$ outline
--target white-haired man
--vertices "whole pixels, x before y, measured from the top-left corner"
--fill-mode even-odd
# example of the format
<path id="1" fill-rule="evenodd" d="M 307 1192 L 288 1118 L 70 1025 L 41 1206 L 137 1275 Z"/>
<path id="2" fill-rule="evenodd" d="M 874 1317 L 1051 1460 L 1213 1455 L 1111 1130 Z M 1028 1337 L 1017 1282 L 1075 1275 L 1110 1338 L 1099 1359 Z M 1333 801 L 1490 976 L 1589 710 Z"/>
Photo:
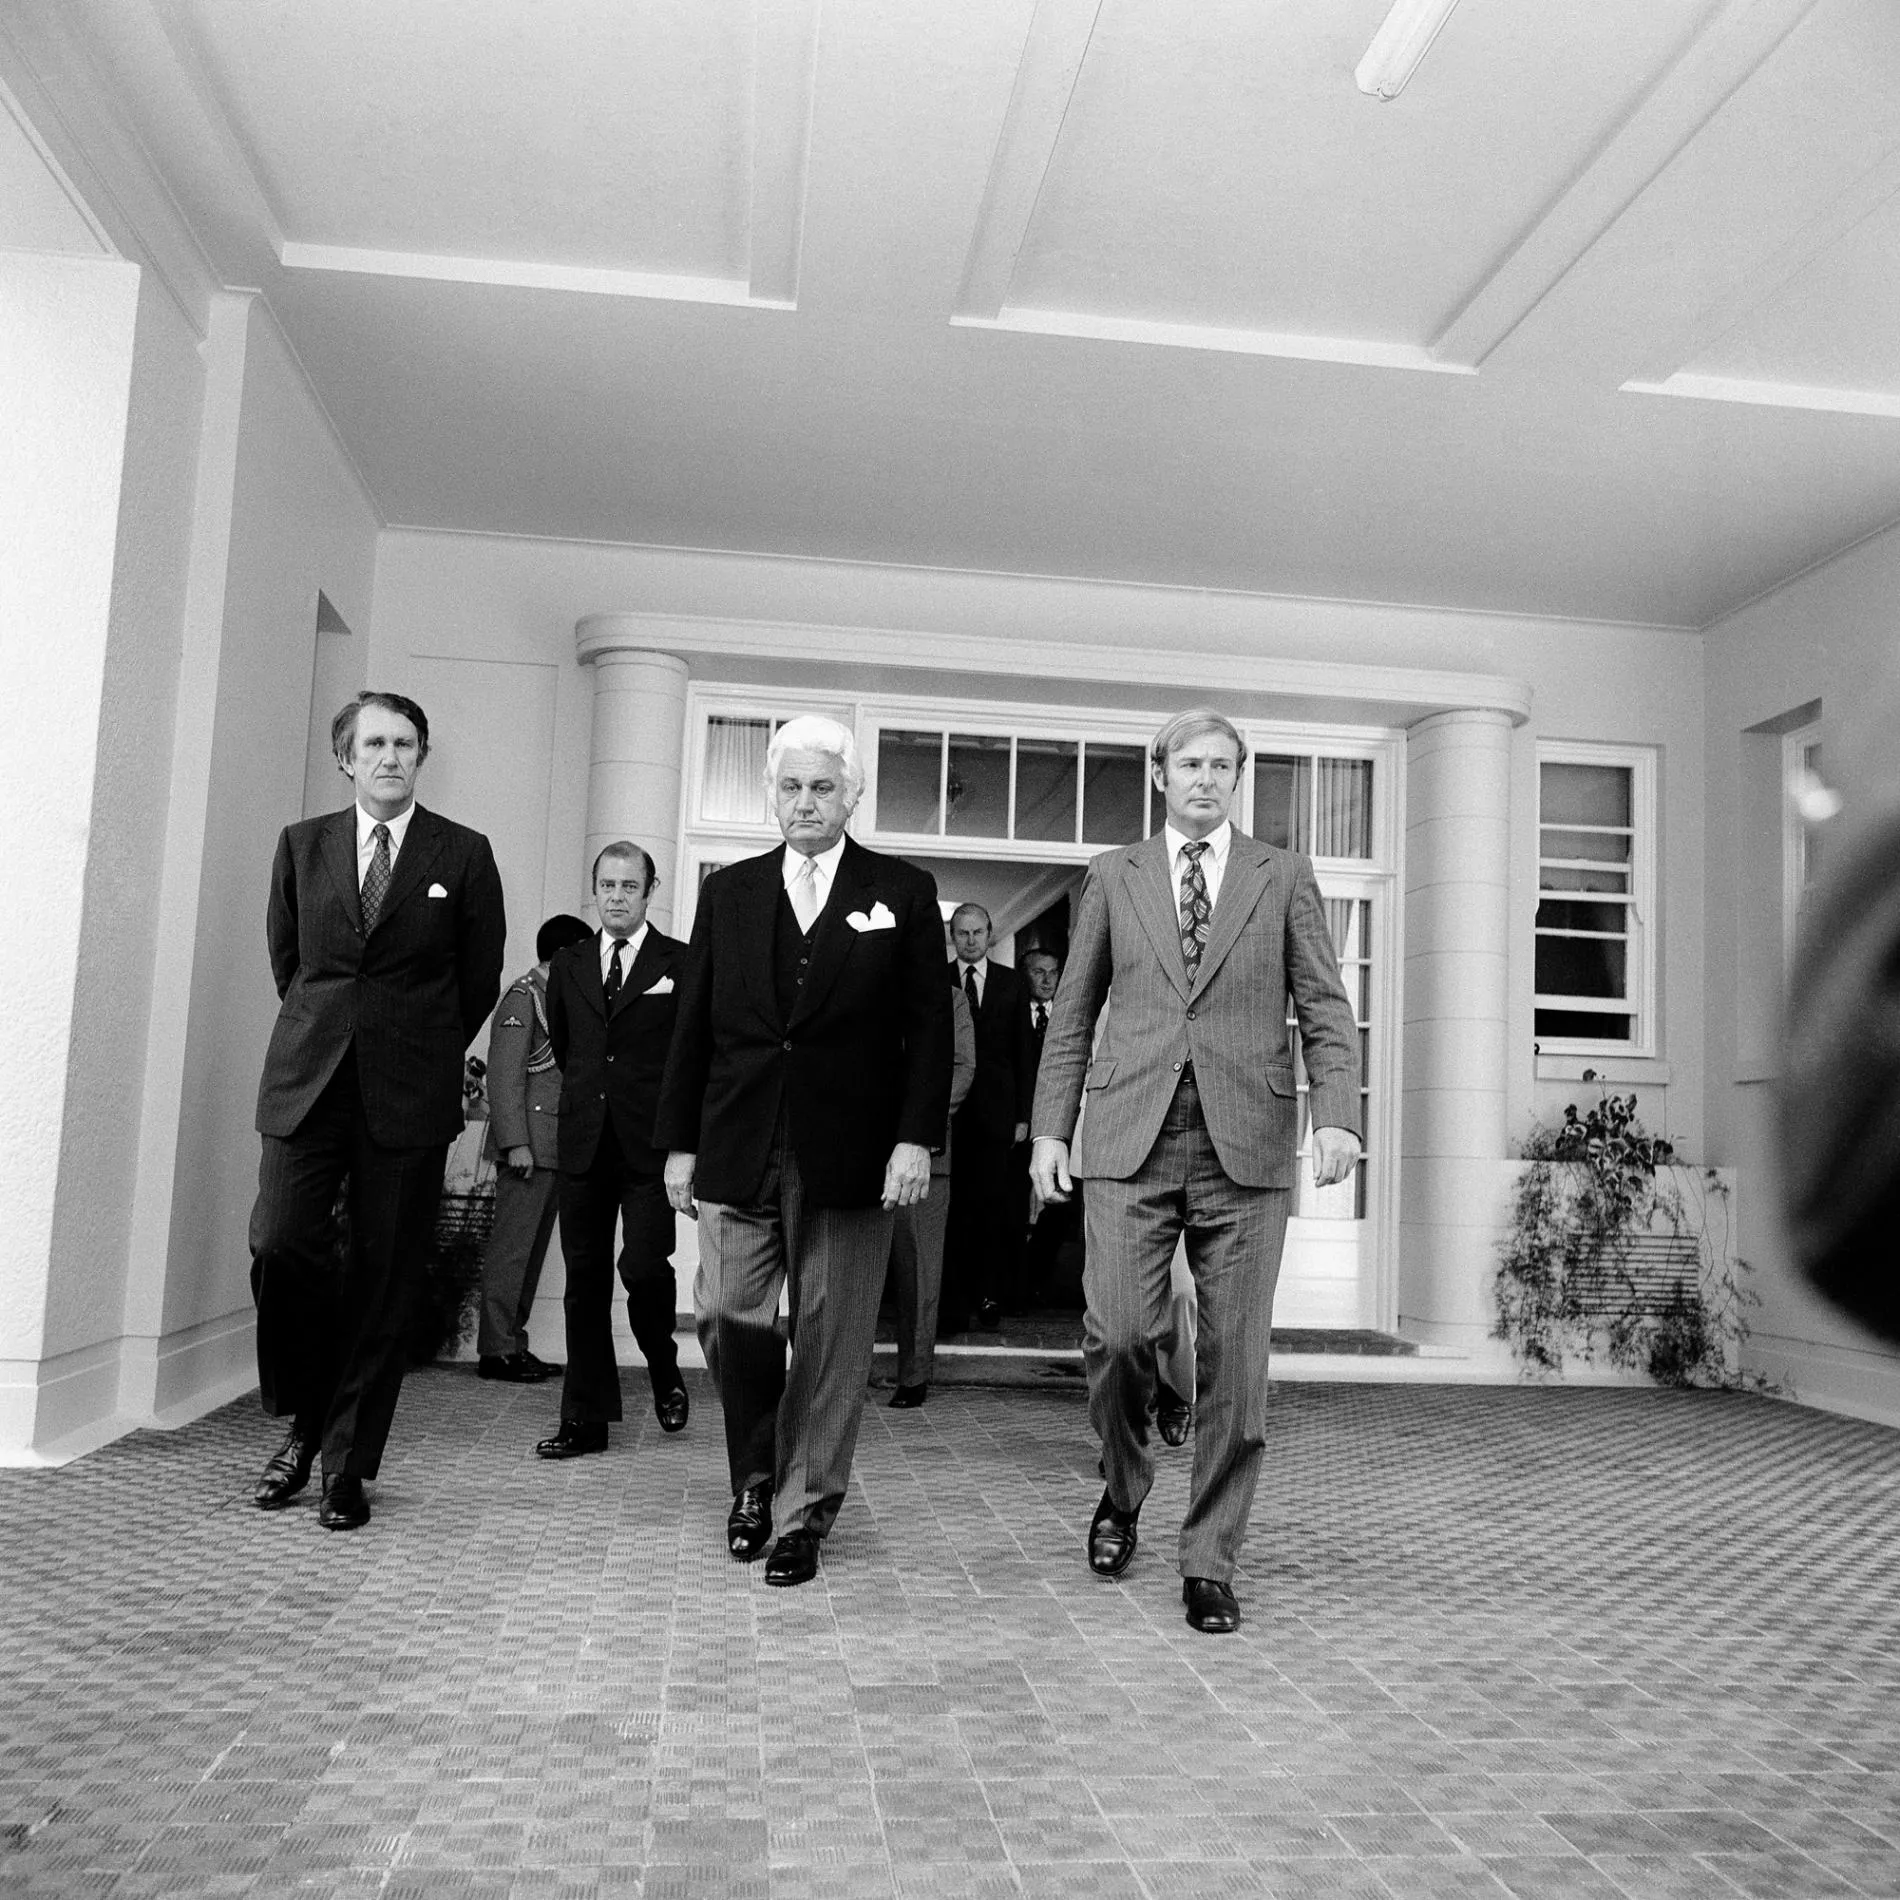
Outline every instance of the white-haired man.
<path id="1" fill-rule="evenodd" d="M 700 1216 L 717 1267 L 714 1324 L 734 1503 L 728 1521 L 728 1550 L 741 1562 L 758 1558 L 776 1528 L 766 1581 L 795 1586 L 816 1576 L 817 1550 L 843 1503 L 867 1385 L 895 1208 L 918 1204 L 930 1190 L 930 1150 L 945 1141 L 951 1070 L 951 1025 L 935 886 L 927 872 L 857 845 L 844 831 L 864 784 L 854 736 L 831 720 L 801 716 L 778 730 L 767 753 L 766 782 L 785 846 L 714 872 L 700 892 L 654 1130 L 673 1207 Z M 780 1290 L 789 1284 L 790 1357 L 776 1327 Z"/>

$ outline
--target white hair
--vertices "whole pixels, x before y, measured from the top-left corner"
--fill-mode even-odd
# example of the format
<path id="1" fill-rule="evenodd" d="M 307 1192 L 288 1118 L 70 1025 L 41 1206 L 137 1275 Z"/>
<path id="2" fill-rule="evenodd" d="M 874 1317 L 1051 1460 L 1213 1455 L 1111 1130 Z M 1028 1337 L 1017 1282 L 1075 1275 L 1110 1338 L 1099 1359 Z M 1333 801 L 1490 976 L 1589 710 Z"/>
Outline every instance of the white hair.
<path id="1" fill-rule="evenodd" d="M 769 793 L 776 783 L 784 756 L 789 751 L 809 751 L 839 758 L 842 766 L 848 810 L 856 808 L 865 786 L 865 775 L 856 738 L 848 727 L 820 715 L 803 715 L 785 722 L 773 735 L 767 749 L 764 778 Z"/>

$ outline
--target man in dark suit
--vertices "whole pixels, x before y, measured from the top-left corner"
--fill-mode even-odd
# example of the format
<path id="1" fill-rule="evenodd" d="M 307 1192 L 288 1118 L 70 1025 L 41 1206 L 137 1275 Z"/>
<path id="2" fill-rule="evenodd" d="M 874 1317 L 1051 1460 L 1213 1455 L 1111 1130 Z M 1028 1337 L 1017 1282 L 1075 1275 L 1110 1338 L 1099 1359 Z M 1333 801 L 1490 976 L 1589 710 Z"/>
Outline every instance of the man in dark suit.
<path id="1" fill-rule="evenodd" d="M 976 1031 L 977 1074 L 954 1120 L 946 1304 L 960 1330 L 972 1310 L 980 1326 L 994 1329 L 1005 1305 L 1018 1308 L 1025 1303 L 1021 1281 L 1027 1205 L 1027 1184 L 1021 1145 L 1027 1138 L 1035 1075 L 1024 989 L 1017 972 L 989 958 L 992 922 L 983 906 L 966 902 L 952 914 L 951 931 L 955 954 L 950 977 L 968 999 Z"/>
<path id="2" fill-rule="evenodd" d="M 944 1141 L 951 1068 L 950 1007 L 943 980 L 942 930 L 932 878 L 904 861 L 865 850 L 844 834 L 864 782 L 854 735 L 827 718 L 799 717 L 772 736 L 765 778 L 786 846 L 713 873 L 700 894 L 655 1129 L 673 1205 L 711 1229 L 720 1385 L 734 1503 L 728 1521 L 728 1550 L 741 1562 L 759 1557 L 776 1525 L 767 1583 L 795 1586 L 816 1576 L 819 1545 L 842 1506 L 866 1390 L 896 1207 L 916 1205 L 930 1189 L 930 1149 Z M 790 1360 L 776 1324 L 781 1289 L 790 1292 Z"/>
<path id="3" fill-rule="evenodd" d="M 415 781 L 429 748 L 424 711 L 401 695 L 363 692 L 332 722 L 333 751 L 357 792 L 349 810 L 287 826 L 277 847 L 267 913 L 267 943 L 281 1006 L 264 1063 L 255 1122 L 262 1138 L 259 1190 L 250 1230 L 261 1393 L 266 1411 L 293 1422 L 253 1492 L 260 1508 L 279 1509 L 303 1490 L 320 1450 L 324 1483 L 318 1521 L 328 1530 L 356 1529 L 370 1518 L 362 1483 L 376 1475 L 405 1370 L 407 1321 L 439 1202 L 447 1147 L 463 1127 L 464 1055 L 499 995 L 505 927 L 501 884 L 487 838 L 414 804 Z M 350 1248 L 342 1274 L 334 1267 L 334 1202 L 347 1174 Z"/>
<path id="4" fill-rule="evenodd" d="M 1136 1551 L 1139 1511 L 1155 1475 L 1146 1426 L 1156 1387 L 1156 1342 L 1168 1323 L 1171 1261 L 1183 1233 L 1198 1300 L 1197 1426 L 1189 1503 L 1178 1546 L 1188 1623 L 1207 1634 L 1235 1630 L 1241 1617 L 1231 1585 L 1263 1454 L 1271 1313 L 1296 1167 L 1298 1092 L 1285 1015 L 1291 997 L 1309 1082 L 1315 1183 L 1343 1181 L 1358 1163 L 1358 1034 L 1309 860 L 1238 833 L 1227 816 L 1247 750 L 1236 727 L 1218 712 L 1177 714 L 1157 735 L 1150 759 L 1168 813 L 1162 834 L 1098 855 L 1089 867 L 1044 1049 L 1034 1108 L 1032 1175 L 1044 1201 L 1066 1198 L 1076 1177 L 1086 1178 L 1085 1360 L 1106 1485 L 1088 1533 L 1088 1561 L 1099 1575 L 1119 1577 Z M 1072 1170 L 1068 1147 L 1085 1087 L 1089 1098 Z M 1092 1060 L 1090 1044 L 1104 1000 L 1108 1010 Z"/>
<path id="5" fill-rule="evenodd" d="M 1024 1255 L 1024 1284 L 1031 1298 L 1046 1303 L 1058 1295 L 1061 1270 L 1058 1259 L 1063 1245 L 1079 1238 L 1079 1209 L 1074 1200 L 1051 1205 L 1038 1204 L 1029 1228 Z M 1024 1010 L 1028 1020 L 1032 1101 L 1049 1019 L 1061 977 L 1062 960 L 1055 950 L 1037 945 L 1022 953 L 1019 960 L 1025 988 Z"/>
<path id="6" fill-rule="evenodd" d="M 601 930 L 559 954 L 549 971 L 549 1038 L 561 1073 L 559 1220 L 566 1273 L 567 1362 L 558 1432 L 535 1446 L 541 1458 L 565 1459 L 606 1450 L 609 1423 L 622 1418 L 619 1374 L 611 1333 L 615 1227 L 623 1231 L 618 1266 L 634 1338 L 646 1362 L 658 1422 L 668 1434 L 684 1429 L 689 1411 L 673 1333 L 677 1292 L 672 1259 L 676 1231 L 662 1176 L 665 1157 L 652 1138 L 659 1081 L 675 1023 L 678 982 L 685 946 L 646 922 L 656 878 L 651 858 L 639 845 L 623 840 L 607 845 L 595 858 L 593 883 Z"/>

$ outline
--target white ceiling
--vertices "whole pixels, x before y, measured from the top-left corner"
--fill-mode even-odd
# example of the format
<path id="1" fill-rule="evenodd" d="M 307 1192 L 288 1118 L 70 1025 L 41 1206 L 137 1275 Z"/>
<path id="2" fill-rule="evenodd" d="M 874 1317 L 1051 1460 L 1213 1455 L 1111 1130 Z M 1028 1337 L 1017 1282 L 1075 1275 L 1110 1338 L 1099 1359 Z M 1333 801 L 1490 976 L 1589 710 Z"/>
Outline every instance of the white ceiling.
<path id="1" fill-rule="evenodd" d="M 1463 0 L 1402 98 L 1378 104 L 1351 80 L 1386 0 L 754 0 L 70 0 L 70 14 L 223 278 L 264 290 L 391 523 L 1349 597 L 1698 626 L 1900 515 L 1900 11 L 1892 0 Z"/>

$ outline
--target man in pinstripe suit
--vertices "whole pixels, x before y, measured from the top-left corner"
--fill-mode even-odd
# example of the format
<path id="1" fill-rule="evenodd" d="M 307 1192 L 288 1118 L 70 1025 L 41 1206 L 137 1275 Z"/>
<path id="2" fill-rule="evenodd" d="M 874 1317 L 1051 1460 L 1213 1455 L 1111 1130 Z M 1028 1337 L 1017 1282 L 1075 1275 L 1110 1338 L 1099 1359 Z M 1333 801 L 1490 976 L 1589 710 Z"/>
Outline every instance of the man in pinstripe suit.
<path id="1" fill-rule="evenodd" d="M 1157 1337 L 1167 1320 L 1171 1256 L 1184 1232 L 1199 1308 L 1195 1445 L 1190 1498 L 1178 1545 L 1187 1621 L 1200 1632 L 1226 1633 L 1241 1620 L 1231 1582 L 1263 1456 L 1271 1312 L 1296 1166 L 1299 1103 L 1285 1010 L 1291 997 L 1310 1086 L 1315 1178 L 1322 1187 L 1346 1178 L 1358 1162 L 1358 1038 L 1309 860 L 1236 831 L 1227 817 L 1247 751 L 1237 728 L 1217 711 L 1177 714 L 1154 739 L 1150 766 L 1168 813 L 1162 835 L 1100 854 L 1090 866 L 1042 1055 L 1032 1121 L 1032 1181 L 1044 1201 L 1063 1201 L 1086 1178 L 1085 1360 L 1106 1485 L 1088 1533 L 1089 1564 L 1099 1575 L 1119 1577 L 1135 1554 L 1140 1509 L 1154 1477 L 1147 1422 L 1155 1394 Z M 1069 1148 L 1085 1090 L 1089 1102 L 1072 1164 Z M 1089 1044 L 1104 1001 L 1108 1011 L 1092 1061 Z"/>

